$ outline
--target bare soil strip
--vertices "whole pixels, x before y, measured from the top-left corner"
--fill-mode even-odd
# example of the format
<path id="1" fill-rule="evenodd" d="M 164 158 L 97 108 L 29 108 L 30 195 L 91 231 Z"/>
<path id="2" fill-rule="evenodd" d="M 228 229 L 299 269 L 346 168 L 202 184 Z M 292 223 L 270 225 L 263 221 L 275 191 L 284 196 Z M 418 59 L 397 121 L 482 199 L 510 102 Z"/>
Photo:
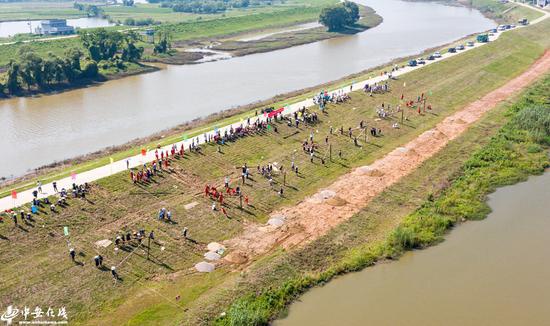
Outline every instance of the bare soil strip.
<path id="1" fill-rule="evenodd" d="M 484 114 L 515 93 L 523 89 L 550 70 L 550 51 L 548 51 L 527 70 L 519 76 L 448 117 L 431 129 L 423 133 L 403 147 L 399 147 L 369 166 L 360 167 L 347 174 L 342 176 L 327 188 L 320 191 L 294 206 L 285 208 L 273 213 L 272 217 L 284 218 L 285 223 L 280 227 L 269 225 L 248 224 L 240 236 L 225 241 L 226 247 L 232 252 L 225 261 L 229 263 L 240 263 L 230 258 L 235 256 L 246 257 L 242 262 L 259 255 L 265 254 L 273 248 L 280 246 L 286 249 L 306 244 L 320 237 L 337 225 L 345 221 L 365 207 L 372 199 L 413 171 L 425 161 L 437 153 L 451 141 L 467 130 L 469 126 L 480 119 Z"/>

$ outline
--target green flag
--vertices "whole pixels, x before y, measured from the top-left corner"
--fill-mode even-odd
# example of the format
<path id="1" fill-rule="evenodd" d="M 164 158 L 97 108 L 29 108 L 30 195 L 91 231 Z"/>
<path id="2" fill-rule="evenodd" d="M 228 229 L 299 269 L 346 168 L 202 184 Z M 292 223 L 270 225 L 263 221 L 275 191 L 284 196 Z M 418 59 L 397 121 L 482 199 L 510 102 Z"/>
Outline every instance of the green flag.
<path id="1" fill-rule="evenodd" d="M 187 140 L 188 139 L 188 135 L 186 134 L 183 135 L 183 140 Z"/>
<path id="2" fill-rule="evenodd" d="M 271 130 L 271 125 L 267 125 L 267 129 L 270 130 Z"/>
<path id="3" fill-rule="evenodd" d="M 63 231 L 65 236 L 69 236 L 69 231 L 68 226 L 64 226 Z"/>

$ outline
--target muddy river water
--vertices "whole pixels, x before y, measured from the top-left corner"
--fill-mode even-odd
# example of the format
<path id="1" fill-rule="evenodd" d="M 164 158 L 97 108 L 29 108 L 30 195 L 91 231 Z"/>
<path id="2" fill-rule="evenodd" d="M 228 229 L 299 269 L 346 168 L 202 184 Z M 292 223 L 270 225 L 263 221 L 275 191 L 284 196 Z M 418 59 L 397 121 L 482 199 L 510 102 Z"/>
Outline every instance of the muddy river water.
<path id="1" fill-rule="evenodd" d="M 405 2 L 397 0 L 357 0 L 372 7 L 384 18 L 384 22 L 377 27 L 356 35 L 334 39 L 272 52 L 195 65 L 170 66 L 160 71 L 121 79 L 82 89 L 51 95 L 45 95 L 32 98 L 16 98 L 0 101 L 0 150 L 1 154 L 0 176 L 19 175 L 32 168 L 126 142 L 137 137 L 143 137 L 187 121 L 229 108 L 268 98 L 275 95 L 319 84 L 388 62 L 392 59 L 418 53 L 425 49 L 454 40 L 469 34 L 492 28 L 495 24 L 475 10 L 432 3 Z"/>
<path id="2" fill-rule="evenodd" d="M 550 171 L 543 175 L 531 178 L 526 182 L 500 189 L 490 196 L 489 203 L 493 211 L 485 220 L 463 224 L 452 231 L 443 243 L 429 249 L 407 253 L 397 261 L 380 265 L 338 278 L 323 287 L 312 289 L 290 307 L 288 317 L 274 322 L 275 326 L 312 325 L 471 325 L 550 325 Z"/>

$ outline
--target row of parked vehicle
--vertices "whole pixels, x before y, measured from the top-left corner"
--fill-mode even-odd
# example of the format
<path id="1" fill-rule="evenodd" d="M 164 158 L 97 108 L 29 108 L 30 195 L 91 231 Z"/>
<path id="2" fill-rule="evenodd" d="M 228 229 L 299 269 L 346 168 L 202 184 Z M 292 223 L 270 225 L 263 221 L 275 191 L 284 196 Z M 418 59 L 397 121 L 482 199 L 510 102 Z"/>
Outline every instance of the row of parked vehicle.
<path id="1" fill-rule="evenodd" d="M 430 60 L 430 61 L 438 59 L 442 57 L 442 56 L 441 52 L 437 51 L 425 58 L 421 58 L 415 59 L 409 61 L 408 65 L 414 67 L 412 66 L 422 65 L 426 63 L 426 60 Z M 465 49 L 464 45 L 461 44 L 456 47 L 452 47 L 447 50 L 447 52 L 452 53 L 456 53 L 457 51 L 461 51 Z M 470 47 L 474 47 L 474 42 L 470 41 L 466 43 L 466 46 Z"/>
<path id="2" fill-rule="evenodd" d="M 484 43 L 489 42 L 489 35 L 493 35 L 499 32 L 515 28 L 517 26 L 512 24 L 506 25 L 500 25 L 496 28 L 490 30 L 488 34 L 479 34 L 476 39 L 478 43 Z M 441 53 L 438 51 L 427 57 L 426 59 L 422 58 L 414 59 L 409 61 L 408 65 L 412 67 L 425 64 L 427 60 L 433 60 L 441 58 Z M 461 44 L 455 47 L 451 47 L 448 49 L 448 53 L 456 53 L 457 51 L 461 51 L 465 49 L 465 45 Z M 518 25 L 519 24 L 524 26 L 529 24 L 528 20 L 524 18 L 518 21 Z M 472 47 L 476 44 L 472 41 L 468 41 L 466 44 L 467 47 Z"/>

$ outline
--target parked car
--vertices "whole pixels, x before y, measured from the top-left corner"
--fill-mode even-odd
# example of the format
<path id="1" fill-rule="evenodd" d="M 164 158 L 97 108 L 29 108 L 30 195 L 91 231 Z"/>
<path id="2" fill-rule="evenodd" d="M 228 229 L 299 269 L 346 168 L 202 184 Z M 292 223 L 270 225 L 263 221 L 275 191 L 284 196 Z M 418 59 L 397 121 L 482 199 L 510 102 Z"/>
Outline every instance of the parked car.
<path id="1" fill-rule="evenodd" d="M 435 57 L 433 58 L 441 58 L 441 53 L 439 51 L 435 51 L 437 52 L 434 52 L 433 56 Z"/>
<path id="2" fill-rule="evenodd" d="M 456 53 L 456 48 L 452 47 L 448 49 L 448 53 Z"/>
<path id="3" fill-rule="evenodd" d="M 474 42 L 472 41 L 468 41 L 467 44 L 468 47 L 473 47 L 474 46 Z"/>
<path id="4" fill-rule="evenodd" d="M 481 43 L 485 43 L 489 42 L 489 35 L 487 34 L 478 34 L 476 38 L 477 42 Z"/>
<path id="5" fill-rule="evenodd" d="M 435 57 L 433 55 L 429 55 L 427 58 L 427 60 L 435 60 Z"/>
<path id="6" fill-rule="evenodd" d="M 498 32 L 497 29 L 491 29 L 490 32 L 493 33 L 493 34 Z"/>
<path id="7" fill-rule="evenodd" d="M 417 63 L 421 65 L 422 65 L 426 63 L 424 59 L 423 58 L 419 58 L 418 60 L 417 58 Z"/>
<path id="8" fill-rule="evenodd" d="M 523 25 L 524 25 L 524 26 L 529 24 L 528 20 L 525 18 L 524 18 L 520 20 L 519 19 L 518 24 Z"/>
<path id="9" fill-rule="evenodd" d="M 457 46 L 456 49 L 459 50 L 464 50 L 465 49 L 464 45 L 461 44 Z"/>
<path id="10" fill-rule="evenodd" d="M 417 66 L 417 61 L 415 60 L 410 60 L 408 63 L 409 66 L 412 67 Z"/>

